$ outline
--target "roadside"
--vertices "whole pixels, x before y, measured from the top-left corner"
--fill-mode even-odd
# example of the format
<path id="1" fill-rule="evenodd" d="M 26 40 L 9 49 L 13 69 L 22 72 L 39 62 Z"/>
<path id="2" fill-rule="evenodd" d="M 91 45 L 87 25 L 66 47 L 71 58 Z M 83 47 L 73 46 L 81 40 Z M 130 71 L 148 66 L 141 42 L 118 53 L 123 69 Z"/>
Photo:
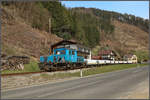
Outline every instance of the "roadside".
<path id="1" fill-rule="evenodd" d="M 1 71 L 1 74 L 5 74 L 18 73 L 31 72 L 39 72 L 40 70 L 38 66 L 38 62 L 36 61 L 30 61 L 30 63 L 28 64 L 24 64 L 24 69 L 22 70 L 5 70 Z"/>
<path id="2" fill-rule="evenodd" d="M 149 83 L 148 79 L 143 82 L 138 84 L 134 89 L 134 90 L 131 91 L 125 95 L 120 97 L 120 99 L 148 99 L 149 97 Z"/>
<path id="3" fill-rule="evenodd" d="M 66 80 L 70 79 L 79 78 L 80 76 L 80 69 L 76 69 L 78 70 L 63 71 L 59 72 L 48 72 L 37 74 L 22 75 L 18 76 L 9 76 L 1 77 L 1 84 L 2 90 L 5 90 L 13 88 L 20 88 L 24 86 L 30 86 L 35 85 L 42 84 L 50 82 L 55 82 L 61 80 Z M 100 67 L 87 68 L 83 69 L 83 76 L 85 76 L 97 74 L 108 72 L 109 72 L 117 70 L 124 70 L 122 69 L 132 68 L 138 66 L 135 64 L 124 64 L 120 65 L 111 65 Z M 145 65 L 141 65 L 139 66 L 143 66 Z"/>

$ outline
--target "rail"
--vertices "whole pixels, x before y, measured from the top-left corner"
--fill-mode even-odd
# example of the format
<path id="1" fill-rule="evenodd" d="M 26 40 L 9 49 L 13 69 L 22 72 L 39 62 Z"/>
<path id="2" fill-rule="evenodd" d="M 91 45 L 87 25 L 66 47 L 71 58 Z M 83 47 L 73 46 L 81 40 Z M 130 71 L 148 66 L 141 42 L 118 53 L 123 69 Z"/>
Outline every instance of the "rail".
<path id="1" fill-rule="evenodd" d="M 29 72 L 17 73 L 4 74 L 1 74 L 1 76 L 11 76 L 24 75 L 31 74 L 42 73 L 46 71 L 40 71 L 38 72 Z"/>

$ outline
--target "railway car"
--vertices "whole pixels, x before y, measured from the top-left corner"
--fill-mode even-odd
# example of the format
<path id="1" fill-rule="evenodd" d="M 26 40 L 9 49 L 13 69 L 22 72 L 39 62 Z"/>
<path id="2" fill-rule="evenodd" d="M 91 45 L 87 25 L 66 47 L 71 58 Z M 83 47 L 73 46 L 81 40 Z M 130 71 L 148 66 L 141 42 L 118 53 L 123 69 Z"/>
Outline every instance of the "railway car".
<path id="1" fill-rule="evenodd" d="M 77 56 L 77 50 L 64 48 L 57 48 L 56 50 L 55 48 L 53 54 L 50 55 L 45 57 L 44 56 L 40 56 L 40 61 L 39 66 L 41 70 L 45 70 L 49 71 L 53 70 L 57 70 L 58 66 L 59 67 L 66 69 L 69 69 L 73 67 L 80 66 L 82 66 L 84 63 L 84 58 L 81 56 Z"/>
<path id="2" fill-rule="evenodd" d="M 109 60 L 105 60 L 106 64 L 110 64 L 112 62 Z"/>
<path id="3" fill-rule="evenodd" d="M 118 64 L 119 62 L 120 61 L 115 61 L 115 64 Z"/>
<path id="4" fill-rule="evenodd" d="M 128 64 L 132 64 L 132 61 L 127 61 Z"/>
<path id="5" fill-rule="evenodd" d="M 115 64 L 115 61 L 111 60 L 110 63 L 111 64 Z"/>
<path id="6" fill-rule="evenodd" d="M 119 64 L 123 64 L 123 61 L 119 61 L 118 60 Z"/>
<path id="7" fill-rule="evenodd" d="M 106 64 L 106 61 L 104 60 L 99 60 L 89 59 L 85 59 L 85 62 L 86 66 L 97 65 L 101 65 Z"/>
<path id="8" fill-rule="evenodd" d="M 124 61 L 124 64 L 127 64 L 127 61 Z"/>

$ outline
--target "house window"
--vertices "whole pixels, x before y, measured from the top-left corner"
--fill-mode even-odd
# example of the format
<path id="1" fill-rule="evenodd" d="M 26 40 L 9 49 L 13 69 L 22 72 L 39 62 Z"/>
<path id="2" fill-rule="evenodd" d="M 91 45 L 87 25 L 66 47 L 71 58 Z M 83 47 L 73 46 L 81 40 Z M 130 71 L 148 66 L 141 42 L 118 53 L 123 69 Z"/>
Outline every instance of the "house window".
<path id="1" fill-rule="evenodd" d="M 136 60 L 136 58 L 131 59 L 134 60 Z"/>

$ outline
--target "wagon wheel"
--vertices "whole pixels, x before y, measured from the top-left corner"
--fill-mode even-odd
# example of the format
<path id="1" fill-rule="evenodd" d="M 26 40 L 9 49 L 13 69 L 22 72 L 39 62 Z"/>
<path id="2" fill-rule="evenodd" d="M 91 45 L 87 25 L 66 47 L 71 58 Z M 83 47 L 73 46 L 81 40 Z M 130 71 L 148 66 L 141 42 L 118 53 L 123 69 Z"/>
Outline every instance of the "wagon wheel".
<path id="1" fill-rule="evenodd" d="M 83 63 L 81 66 L 84 68 L 86 68 L 86 63 Z"/>
<path id="2" fill-rule="evenodd" d="M 70 69 L 70 64 L 67 64 L 66 66 L 66 70 L 69 69 Z"/>
<path id="3" fill-rule="evenodd" d="M 44 66 L 44 70 L 49 71 L 49 67 L 50 66 L 46 65 Z"/>
<path id="4" fill-rule="evenodd" d="M 51 66 L 48 70 L 48 72 L 51 72 L 52 70 Z"/>
<path id="5" fill-rule="evenodd" d="M 76 67 L 76 64 L 73 64 L 72 70 L 73 69 L 77 68 Z"/>

